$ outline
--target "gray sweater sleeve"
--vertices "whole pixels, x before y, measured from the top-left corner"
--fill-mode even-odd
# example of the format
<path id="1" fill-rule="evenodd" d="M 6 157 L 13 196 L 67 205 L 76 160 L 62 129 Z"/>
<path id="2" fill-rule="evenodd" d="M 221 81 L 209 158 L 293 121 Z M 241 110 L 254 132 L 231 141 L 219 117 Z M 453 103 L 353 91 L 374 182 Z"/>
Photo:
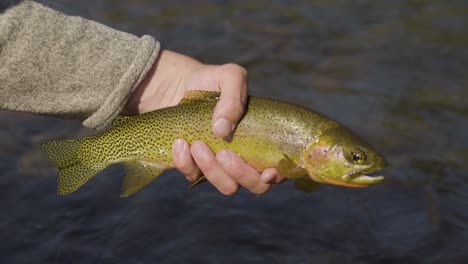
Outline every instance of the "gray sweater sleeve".
<path id="1" fill-rule="evenodd" d="M 122 110 L 130 94 L 145 76 L 155 60 L 159 51 L 159 43 L 149 36 L 137 37 L 79 17 L 68 16 L 33 1 L 17 1 L 9 6 L 0 4 L 0 109 L 31 112 L 83 120 L 83 125 L 95 129 L 101 128 L 109 124 Z"/>

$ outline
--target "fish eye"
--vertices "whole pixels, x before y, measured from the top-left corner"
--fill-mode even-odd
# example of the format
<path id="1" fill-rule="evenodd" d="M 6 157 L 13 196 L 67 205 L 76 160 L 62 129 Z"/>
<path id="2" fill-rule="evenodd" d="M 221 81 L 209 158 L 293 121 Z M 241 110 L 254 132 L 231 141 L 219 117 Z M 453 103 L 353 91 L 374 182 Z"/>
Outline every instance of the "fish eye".
<path id="1" fill-rule="evenodd" d="M 363 151 L 359 149 L 358 149 L 351 151 L 351 156 L 353 161 L 358 164 L 362 164 L 365 160 L 366 157 Z"/>
<path id="2" fill-rule="evenodd" d="M 353 155 L 353 159 L 354 161 L 358 161 L 362 159 L 361 155 L 357 153 L 354 153 Z"/>

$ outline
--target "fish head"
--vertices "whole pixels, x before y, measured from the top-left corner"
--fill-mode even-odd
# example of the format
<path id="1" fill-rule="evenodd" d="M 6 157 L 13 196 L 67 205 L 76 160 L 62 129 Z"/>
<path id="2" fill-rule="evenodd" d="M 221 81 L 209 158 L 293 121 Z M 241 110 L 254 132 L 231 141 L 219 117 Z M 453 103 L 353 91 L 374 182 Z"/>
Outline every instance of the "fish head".
<path id="1" fill-rule="evenodd" d="M 385 167 L 387 163 L 384 158 L 359 138 L 346 128 L 340 126 L 325 131 L 308 146 L 303 154 L 303 165 L 312 179 L 318 182 L 344 186 L 349 187 L 365 187 L 371 184 L 382 182 L 385 178 L 382 176 L 373 176 L 369 174 L 381 169 Z"/>

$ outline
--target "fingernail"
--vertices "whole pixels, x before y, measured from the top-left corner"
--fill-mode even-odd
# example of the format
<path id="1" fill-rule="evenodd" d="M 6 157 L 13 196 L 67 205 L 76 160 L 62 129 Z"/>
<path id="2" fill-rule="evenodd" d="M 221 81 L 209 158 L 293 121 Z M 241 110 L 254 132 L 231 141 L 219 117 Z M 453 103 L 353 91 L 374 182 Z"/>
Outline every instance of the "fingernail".
<path id="1" fill-rule="evenodd" d="M 231 165 L 232 159 L 228 152 L 224 151 L 220 151 L 222 152 L 219 152 L 216 158 L 219 163 L 224 167 L 229 167 Z"/>
<path id="2" fill-rule="evenodd" d="M 215 122 L 213 129 L 215 134 L 221 137 L 223 137 L 227 136 L 232 132 L 233 128 L 233 124 L 228 120 L 224 118 L 218 118 Z"/>
<path id="3" fill-rule="evenodd" d="M 179 154 L 185 151 L 186 149 L 186 145 L 183 139 L 176 139 L 174 142 L 173 151 L 174 153 Z"/>

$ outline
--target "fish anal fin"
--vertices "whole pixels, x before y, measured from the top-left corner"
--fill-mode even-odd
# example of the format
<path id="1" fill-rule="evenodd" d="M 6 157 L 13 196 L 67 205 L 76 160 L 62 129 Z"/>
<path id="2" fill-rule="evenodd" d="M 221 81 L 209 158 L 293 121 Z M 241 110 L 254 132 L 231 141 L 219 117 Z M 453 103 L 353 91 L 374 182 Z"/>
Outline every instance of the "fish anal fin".
<path id="1" fill-rule="evenodd" d="M 131 160 L 123 163 L 126 173 L 123 180 L 121 197 L 127 197 L 131 195 L 140 190 L 148 184 L 163 172 L 166 168 L 158 163 L 154 163 L 145 161 L 137 160 Z"/>
<path id="2" fill-rule="evenodd" d="M 184 97 L 180 100 L 179 105 L 183 104 L 187 104 L 191 103 L 195 101 L 218 101 L 220 97 L 220 93 L 218 92 L 209 91 L 197 90 L 190 90 L 185 92 Z"/>
<path id="3" fill-rule="evenodd" d="M 300 167 L 295 163 L 292 160 L 289 156 L 285 155 L 284 156 L 284 157 L 278 164 L 276 168 L 279 173 L 280 174 L 286 177 L 291 178 L 297 178 L 302 177 L 308 175 L 308 172 L 304 169 Z"/>
<path id="4" fill-rule="evenodd" d="M 298 178 L 294 181 L 296 189 L 300 190 L 307 193 L 312 193 L 320 187 L 320 183 L 314 181 L 307 176 L 299 178 Z"/>

